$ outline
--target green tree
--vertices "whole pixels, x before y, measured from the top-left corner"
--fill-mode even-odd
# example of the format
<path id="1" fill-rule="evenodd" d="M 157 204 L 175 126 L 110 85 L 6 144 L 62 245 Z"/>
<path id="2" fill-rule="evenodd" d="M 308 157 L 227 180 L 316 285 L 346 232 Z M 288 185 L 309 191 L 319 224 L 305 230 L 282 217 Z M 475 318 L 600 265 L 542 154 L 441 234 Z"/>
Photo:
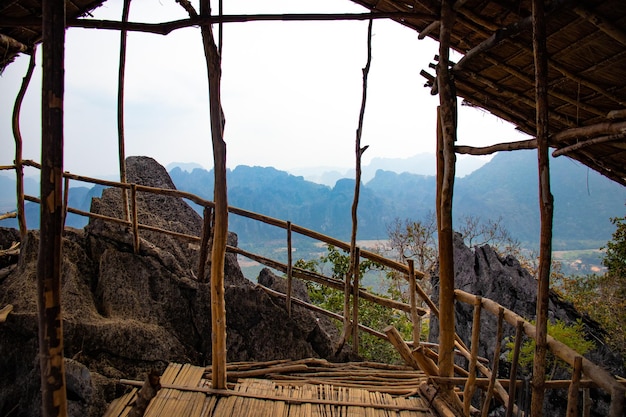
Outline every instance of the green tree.
<path id="1" fill-rule="evenodd" d="M 594 343 L 585 339 L 584 334 L 584 326 L 581 320 L 569 325 L 560 320 L 556 320 L 554 323 L 548 322 L 548 334 L 577 352 L 582 355 L 584 355 L 595 347 Z M 525 368 L 530 371 L 534 360 L 535 340 L 529 339 L 524 342 L 520 348 L 519 363 L 520 367 Z M 550 371 L 546 372 L 550 380 L 553 376 L 560 367 L 566 367 L 570 366 L 549 351 L 546 360 L 546 369 Z M 514 342 L 514 336 L 507 344 L 507 348 L 510 349 L 508 355 L 508 360 L 512 361 Z"/>
<path id="2" fill-rule="evenodd" d="M 396 327 L 406 340 L 410 339 L 412 335 L 411 321 L 404 312 L 381 306 L 359 298 L 359 323 L 379 331 L 391 324 Z M 386 341 L 364 332 L 360 332 L 359 339 L 359 352 L 363 359 L 386 363 L 402 363 L 401 359 L 391 344 Z M 326 254 L 320 257 L 319 261 L 307 261 L 299 260 L 295 266 L 318 272 L 326 265 L 330 265 L 332 272 L 332 277 L 341 280 L 345 279 L 349 266 L 349 254 L 329 245 Z M 312 303 L 335 313 L 343 314 L 343 305 L 344 299 L 343 292 L 314 283 L 307 282 L 308 293 Z M 372 270 L 381 270 L 382 266 L 372 261 L 366 259 L 359 262 L 359 280 L 366 273 Z M 398 300 L 399 296 L 394 287 L 389 286 L 386 296 Z M 338 323 L 337 328 L 341 329 L 342 325 Z"/>
<path id="3" fill-rule="evenodd" d="M 607 243 L 606 250 L 603 260 L 603 264 L 607 269 L 604 274 L 595 274 L 580 276 L 562 277 L 558 285 L 554 288 L 564 299 L 573 303 L 577 310 L 588 315 L 602 326 L 607 333 L 606 342 L 611 349 L 622 354 L 626 360 L 626 224 L 624 218 L 612 218 L 612 222 L 616 225 L 616 229 L 612 236 L 612 240 Z"/>

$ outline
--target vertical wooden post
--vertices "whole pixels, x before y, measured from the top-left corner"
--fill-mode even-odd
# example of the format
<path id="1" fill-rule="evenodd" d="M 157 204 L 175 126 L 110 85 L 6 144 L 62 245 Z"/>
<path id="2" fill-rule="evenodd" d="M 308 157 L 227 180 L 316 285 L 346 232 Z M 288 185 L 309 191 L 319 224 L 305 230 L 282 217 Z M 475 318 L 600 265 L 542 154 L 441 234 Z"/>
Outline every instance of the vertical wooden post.
<path id="1" fill-rule="evenodd" d="M 411 312 L 410 310 L 412 324 L 413 330 L 412 328 L 413 347 L 414 349 L 418 348 L 420 344 L 421 328 L 421 318 L 417 312 L 417 286 L 415 274 L 414 263 L 413 259 L 408 259 L 407 261 L 409 273 L 410 295 L 410 304 Z"/>
<path id="2" fill-rule="evenodd" d="M 127 29 L 120 29 L 120 48 L 118 76 L 117 118 L 118 134 L 118 152 L 120 175 L 120 182 L 127 183 L 125 156 L 124 114 L 124 95 L 125 73 L 127 34 Z M 125 188 L 121 188 L 124 219 L 130 221 L 129 205 L 128 200 L 128 190 Z M 130 4 L 130 0 L 124 0 L 122 15 L 122 22 L 126 23 L 128 20 Z"/>
<path id="3" fill-rule="evenodd" d="M 474 308 L 472 325 L 471 350 L 470 359 L 468 369 L 468 380 L 464 390 L 464 396 L 463 394 L 464 402 L 463 407 L 465 416 L 469 417 L 470 415 L 471 400 L 474 394 L 476 386 L 475 384 L 476 378 L 476 369 L 479 345 L 481 322 L 482 298 L 478 295 L 474 301 Z"/>
<path id="4" fill-rule="evenodd" d="M 36 56 L 36 45 L 34 45 L 28 68 L 15 101 L 12 117 L 12 129 L 15 142 L 15 158 L 14 162 L 16 171 L 17 216 L 20 233 L 21 241 L 24 242 L 27 231 L 27 226 L 24 208 L 24 186 L 23 179 L 24 175 L 22 157 L 23 142 L 19 125 L 19 120 L 22 103 L 34 71 Z"/>
<path id="5" fill-rule="evenodd" d="M 493 392 L 497 377 L 499 364 L 499 360 L 501 348 L 501 343 L 503 335 L 503 326 L 504 308 L 500 306 L 498 313 L 497 330 L 492 368 L 492 374 L 491 374 L 485 400 L 483 404 L 482 413 L 482 417 L 487 417 L 489 410 L 491 400 L 493 396 Z"/>
<path id="6" fill-rule="evenodd" d="M 42 417 L 67 416 L 67 403 L 65 373 L 63 357 L 63 322 L 61 301 L 62 249 L 62 216 L 63 128 L 65 20 L 65 1 L 43 0 L 42 6 L 43 62 L 42 101 L 41 177 L 40 236 L 37 276 L 38 286 L 39 352 L 42 399 Z"/>
<path id="7" fill-rule="evenodd" d="M 292 272 L 292 226 L 291 221 L 287 221 L 287 253 L 288 257 L 287 270 L 287 286 L 286 303 L 288 314 L 291 318 L 291 311 L 292 281 L 293 279 Z"/>
<path id="8" fill-rule="evenodd" d="M 210 247 L 209 243 L 212 230 L 212 220 L 213 212 L 212 208 L 205 206 L 203 210 L 203 225 L 201 235 L 200 251 L 199 255 L 198 274 L 198 280 L 201 282 L 205 282 L 209 281 L 205 278 L 205 271 L 208 254 Z"/>
<path id="9" fill-rule="evenodd" d="M 215 214 L 211 260 L 211 309 L 212 331 L 212 387 L 216 389 L 226 389 L 226 316 L 224 286 L 224 273 L 225 259 L 228 231 L 227 171 L 226 164 L 226 144 L 224 140 L 224 129 L 225 121 L 221 101 L 221 58 L 215 42 L 211 24 L 201 26 L 208 76 L 211 131 L 214 163 L 214 192 Z M 200 17 L 207 17 L 211 15 L 209 0 L 200 0 Z"/>
<path id="10" fill-rule="evenodd" d="M 454 143 L 456 139 L 456 98 L 452 76 L 450 72 L 449 55 L 450 38 L 455 18 L 455 14 L 450 0 L 442 0 L 441 11 L 439 62 L 437 69 L 437 77 L 440 102 L 438 152 L 439 157 L 437 174 L 438 194 L 439 203 L 437 209 L 438 220 L 439 264 L 440 285 L 439 304 L 440 315 L 439 319 L 440 333 L 439 368 L 441 376 L 452 377 L 454 372 L 453 354 L 455 335 L 454 298 L 454 268 L 453 245 L 452 205 L 455 170 L 455 162 Z M 448 394 L 452 392 L 452 384 L 443 384 L 442 390 Z"/>
<path id="11" fill-rule="evenodd" d="M 533 49 L 535 68 L 536 116 L 539 189 L 540 225 L 540 252 L 538 276 L 538 288 L 536 314 L 536 347 L 534 356 L 531 410 L 531 417 L 539 417 L 543 415 L 543 405 L 544 401 L 546 364 L 549 282 L 551 263 L 552 242 L 553 198 L 550 191 L 549 150 L 548 137 L 549 133 L 548 110 L 548 85 L 547 81 L 548 67 L 546 36 L 546 27 L 544 9 L 544 0 L 532 0 L 533 44 Z"/>
<path id="12" fill-rule="evenodd" d="M 137 191 L 136 184 L 132 183 L 131 186 L 131 192 L 132 214 L 133 241 L 133 249 L 135 254 L 139 254 L 140 244 L 139 233 L 138 220 L 138 216 Z M 126 194 L 126 188 L 123 188 L 125 196 Z"/>
<path id="13" fill-rule="evenodd" d="M 352 350 L 354 354 L 358 355 L 359 351 L 359 303 L 359 290 L 360 250 L 357 246 L 354 251 L 355 255 L 354 257 L 353 274 L 353 284 L 352 291 L 353 295 L 352 302 L 353 300 L 352 311 Z"/>
<path id="14" fill-rule="evenodd" d="M 566 414 L 566 417 L 578 417 L 578 403 L 580 383 L 581 376 L 582 370 L 582 357 L 578 356 L 574 359 L 574 363 L 572 375 L 572 380 L 568 392 L 568 402 Z"/>
<path id="15" fill-rule="evenodd" d="M 67 210 L 69 198 L 69 186 L 70 182 L 68 177 L 64 177 L 63 198 L 63 206 L 62 225 L 62 229 L 63 233 L 64 233 L 67 214 Z"/>
<path id="16" fill-rule="evenodd" d="M 523 328 L 524 322 L 518 319 L 516 327 L 515 341 L 513 351 L 513 355 L 510 372 L 509 389 L 509 400 L 507 406 L 506 413 L 505 417 L 512 417 L 517 386 L 516 382 L 517 378 L 517 371 L 522 338 L 523 336 Z"/>

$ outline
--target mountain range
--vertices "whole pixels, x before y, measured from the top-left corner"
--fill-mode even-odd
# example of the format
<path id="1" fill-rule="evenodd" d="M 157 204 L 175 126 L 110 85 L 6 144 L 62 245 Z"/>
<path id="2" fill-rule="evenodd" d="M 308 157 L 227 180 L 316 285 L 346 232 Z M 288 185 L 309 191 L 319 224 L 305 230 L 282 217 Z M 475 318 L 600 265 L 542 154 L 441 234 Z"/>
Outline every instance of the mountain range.
<path id="1" fill-rule="evenodd" d="M 229 205 L 285 220 L 343 240 L 349 240 L 351 228 L 351 209 L 355 184 L 354 179 L 340 178 L 331 186 L 306 180 L 303 176 L 298 176 L 270 167 L 237 166 L 227 172 Z M 469 215 L 485 220 L 500 221 L 510 234 L 528 248 L 536 247 L 539 234 L 539 218 L 536 151 L 517 151 L 496 154 L 489 162 L 463 177 L 456 179 L 453 204 L 455 221 Z M 614 228 L 609 218 L 625 216 L 626 188 L 567 158 L 551 158 L 551 187 L 554 198 L 554 250 L 597 249 L 611 239 Z M 358 238 L 363 240 L 388 238 L 387 227 L 396 219 L 423 220 L 435 209 L 435 176 L 378 169 L 372 178 L 362 183 L 358 208 Z M 176 187 L 210 200 L 213 195 L 213 172 L 193 165 L 170 167 L 169 173 Z M 286 239 L 284 231 L 232 215 L 229 219 L 229 229 L 239 234 L 241 247 L 257 245 L 262 242 Z M 102 187 L 80 187 L 70 188 L 70 206 L 88 212 L 92 197 L 99 196 Z M 15 209 L 15 184 L 12 178 L 0 175 L 0 213 Z M 27 202 L 27 221 L 30 228 L 38 228 L 38 206 Z M 83 227 L 87 221 L 79 216 L 69 215 L 66 224 L 73 227 Z M 37 182 L 31 179 L 25 185 L 28 194 L 37 195 Z M 16 219 L 0 220 L 0 226 L 16 227 Z"/>

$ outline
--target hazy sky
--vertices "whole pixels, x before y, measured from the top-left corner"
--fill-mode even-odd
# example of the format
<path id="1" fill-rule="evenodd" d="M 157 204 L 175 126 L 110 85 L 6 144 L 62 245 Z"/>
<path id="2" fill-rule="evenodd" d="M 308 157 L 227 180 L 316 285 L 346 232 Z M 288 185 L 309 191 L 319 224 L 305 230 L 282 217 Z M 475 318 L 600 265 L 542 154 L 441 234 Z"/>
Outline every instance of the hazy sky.
<path id="1" fill-rule="evenodd" d="M 354 166 L 354 142 L 361 100 L 362 70 L 366 62 L 367 22 L 248 22 L 224 25 L 222 98 L 226 121 L 227 164 L 232 168 L 240 164 L 278 167 L 284 169 L 317 166 Z M 197 162 L 209 169 L 212 165 L 206 69 L 199 28 L 186 28 L 164 35 L 129 33 L 126 80 L 126 155 L 150 155 L 164 165 L 174 162 Z M 394 22 L 379 20 L 374 22 L 371 68 L 362 144 L 371 146 L 364 155 L 364 164 L 376 157 L 407 157 L 424 152 L 435 152 L 435 115 L 438 97 L 431 95 L 419 70 L 427 68 L 437 51 L 437 44 L 429 39 L 418 41 L 417 33 Z M 84 175 L 97 176 L 118 172 L 116 111 L 119 34 L 115 31 L 71 28 L 67 31 L 65 111 L 65 170 Z M 254 13 L 363 12 L 362 8 L 347 0 L 320 0 L 313 2 L 298 0 L 225 0 L 224 14 Z M 459 144 L 479 146 L 523 138 L 510 125 L 478 110 L 460 106 Z M 0 165 L 11 164 L 14 157 L 14 142 L 11 131 L 11 113 L 15 97 L 28 63 L 28 57 L 21 56 L 5 70 L 0 79 Z M 24 103 L 21 120 L 25 158 L 40 161 L 40 121 L 41 49 L 38 54 L 38 67 Z M 188 16 L 174 0 L 142 0 L 131 3 L 130 21 L 157 22 L 181 19 Z M 110 0 L 94 13 L 94 18 L 120 20 L 122 0 Z"/>

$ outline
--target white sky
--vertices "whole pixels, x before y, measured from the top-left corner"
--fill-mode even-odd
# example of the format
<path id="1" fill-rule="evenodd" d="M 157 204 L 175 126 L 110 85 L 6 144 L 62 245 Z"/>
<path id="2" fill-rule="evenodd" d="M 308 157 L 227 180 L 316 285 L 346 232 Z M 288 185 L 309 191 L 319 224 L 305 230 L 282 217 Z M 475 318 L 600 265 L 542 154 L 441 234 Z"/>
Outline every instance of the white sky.
<path id="1" fill-rule="evenodd" d="M 272 166 L 283 170 L 319 166 L 349 167 L 354 165 L 354 142 L 361 100 L 362 70 L 366 62 L 367 22 L 250 22 L 224 25 L 222 99 L 226 120 L 227 165 L 232 168 L 238 165 Z M 129 33 L 126 78 L 126 155 L 148 155 L 165 165 L 173 162 L 196 162 L 207 168 L 212 168 L 206 69 L 199 28 L 187 28 L 165 35 Z M 374 157 L 404 158 L 423 152 L 434 153 L 437 96 L 431 96 L 419 71 L 427 68 L 437 51 L 437 44 L 429 39 L 418 41 L 417 33 L 394 22 L 378 20 L 373 25 L 372 59 L 362 145 L 371 145 L 362 160 L 366 164 Z M 65 148 L 64 169 L 77 174 L 93 176 L 113 174 L 118 171 L 116 107 L 119 35 L 116 31 L 71 28 L 66 37 Z M 313 2 L 298 0 L 224 0 L 224 14 L 364 12 L 362 8 L 347 0 L 320 0 Z M 460 107 L 459 144 L 479 146 L 520 139 L 521 135 L 510 125 L 475 109 Z M 11 130 L 11 114 L 16 94 L 28 63 L 28 56 L 21 56 L 0 75 L 0 165 L 10 165 L 14 158 L 14 142 Z M 24 140 L 24 158 L 40 161 L 41 46 L 35 74 L 23 105 L 21 127 Z M 188 17 L 175 0 L 137 0 L 131 4 L 130 20 L 156 22 L 175 20 Z M 94 13 L 94 18 L 120 20 L 122 0 L 110 0 Z"/>

